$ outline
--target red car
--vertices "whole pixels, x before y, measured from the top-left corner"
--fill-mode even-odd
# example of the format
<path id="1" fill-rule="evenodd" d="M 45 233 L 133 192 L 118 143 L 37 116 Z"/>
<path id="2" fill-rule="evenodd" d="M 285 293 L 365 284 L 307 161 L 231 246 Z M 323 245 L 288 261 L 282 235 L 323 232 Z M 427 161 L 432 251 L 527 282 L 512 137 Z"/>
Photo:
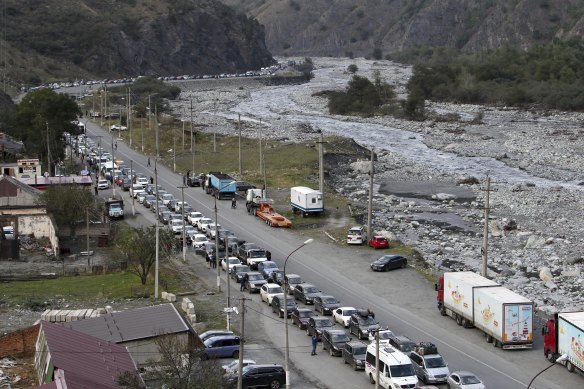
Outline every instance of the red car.
<path id="1" fill-rule="evenodd" d="M 381 236 L 376 236 L 369 240 L 369 246 L 378 249 L 383 249 L 388 248 L 390 247 L 389 242 L 385 237 Z"/>

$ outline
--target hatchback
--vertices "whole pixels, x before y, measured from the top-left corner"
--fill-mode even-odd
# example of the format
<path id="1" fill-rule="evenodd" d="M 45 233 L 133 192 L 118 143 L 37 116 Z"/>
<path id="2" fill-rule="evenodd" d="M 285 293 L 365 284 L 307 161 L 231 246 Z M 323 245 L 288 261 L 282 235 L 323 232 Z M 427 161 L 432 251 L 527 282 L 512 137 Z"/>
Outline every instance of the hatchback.
<path id="1" fill-rule="evenodd" d="M 385 237 L 381 236 L 376 236 L 369 240 L 369 246 L 374 248 L 377 249 L 383 249 L 388 248 L 390 247 L 389 242 Z"/>

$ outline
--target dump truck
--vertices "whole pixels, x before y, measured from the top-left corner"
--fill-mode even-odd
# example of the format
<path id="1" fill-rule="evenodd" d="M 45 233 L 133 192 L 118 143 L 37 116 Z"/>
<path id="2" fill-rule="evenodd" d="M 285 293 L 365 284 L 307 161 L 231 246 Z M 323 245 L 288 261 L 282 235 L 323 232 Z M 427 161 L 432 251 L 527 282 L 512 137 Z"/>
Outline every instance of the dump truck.
<path id="1" fill-rule="evenodd" d="M 468 328 L 475 327 L 482 331 L 485 335 L 488 343 L 493 343 L 495 347 L 499 346 L 504 349 L 524 349 L 533 348 L 534 307 L 533 302 L 493 281 L 472 272 L 446 272 L 439 278 L 439 282 L 436 286 L 438 305 L 441 314 L 451 316 L 460 325 Z"/>
<path id="2" fill-rule="evenodd" d="M 258 217 L 266 222 L 269 226 L 276 227 L 282 227 L 289 228 L 292 226 L 292 222 L 288 219 L 273 210 L 272 206 L 273 200 L 269 199 L 263 199 L 258 201 L 258 207 L 252 209 L 252 214 Z"/>
<path id="3" fill-rule="evenodd" d="M 124 217 L 124 203 L 122 199 L 118 198 L 109 198 L 105 200 L 105 206 L 104 210 L 107 217 L 111 219 L 119 219 Z"/>
<path id="4" fill-rule="evenodd" d="M 568 357 L 562 362 L 570 372 L 578 372 L 584 375 L 584 311 L 576 311 L 574 312 L 565 312 L 557 313 L 550 317 L 545 325 L 542 329 L 542 333 L 544 340 L 544 354 L 550 362 L 555 363 L 558 358 L 564 354 Z"/>
<path id="5" fill-rule="evenodd" d="M 237 183 L 234 178 L 226 174 L 214 172 L 207 174 L 207 179 L 205 185 L 206 193 L 215 196 L 218 200 L 225 199 L 234 199 L 237 189 Z"/>
<path id="6" fill-rule="evenodd" d="M 321 214 L 324 210 L 323 196 L 322 192 L 306 187 L 298 186 L 296 187 L 292 187 L 290 191 L 291 203 L 292 211 L 296 214 L 308 215 L 309 214 Z"/>

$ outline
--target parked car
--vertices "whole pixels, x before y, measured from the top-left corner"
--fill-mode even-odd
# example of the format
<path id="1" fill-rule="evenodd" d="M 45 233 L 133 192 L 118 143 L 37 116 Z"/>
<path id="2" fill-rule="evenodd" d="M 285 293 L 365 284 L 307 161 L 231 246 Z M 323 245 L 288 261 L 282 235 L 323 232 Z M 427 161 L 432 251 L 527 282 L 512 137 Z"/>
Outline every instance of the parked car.
<path id="1" fill-rule="evenodd" d="M 335 309 L 340 307 L 340 303 L 335 297 L 328 295 L 318 295 L 314 297 L 313 302 L 315 311 L 320 312 L 323 316 L 327 315 L 331 315 Z"/>
<path id="2" fill-rule="evenodd" d="M 225 358 L 227 357 L 238 358 L 239 354 L 240 342 L 239 336 L 231 335 L 223 335 L 221 336 L 215 336 L 208 339 L 203 342 L 205 346 L 205 356 L 207 359 L 212 358 Z"/>
<path id="3" fill-rule="evenodd" d="M 342 349 L 346 343 L 348 343 L 351 339 L 344 330 L 338 329 L 325 329 L 322 334 L 322 340 L 323 350 L 329 350 L 330 356 L 342 356 Z"/>
<path id="4" fill-rule="evenodd" d="M 438 352 L 434 344 L 426 342 L 418 344 L 415 349 L 411 352 L 409 356 L 417 376 L 424 383 L 432 383 L 434 384 L 445 383 L 450 373 L 448 365 L 442 356 Z"/>
<path id="5" fill-rule="evenodd" d="M 233 266 L 231 274 L 231 277 L 238 283 L 240 283 L 244 274 L 247 273 L 251 272 L 251 269 L 246 265 L 241 264 L 243 265 L 237 265 Z"/>
<path id="6" fill-rule="evenodd" d="M 261 286 L 267 283 L 265 279 L 263 277 L 259 272 L 249 272 L 248 275 L 244 288 L 250 293 L 256 292 L 260 292 Z"/>
<path id="7" fill-rule="evenodd" d="M 248 265 L 253 269 L 257 269 L 258 265 L 262 262 L 267 261 L 267 255 L 266 250 L 260 249 L 251 249 L 253 250 L 248 250 L 246 259 L 245 260 Z"/>
<path id="8" fill-rule="evenodd" d="M 228 273 L 231 273 L 232 269 L 235 265 L 239 265 L 241 264 L 240 260 L 236 257 L 228 257 L 222 259 L 221 264 L 222 268 L 224 271 L 228 271 Z"/>
<path id="9" fill-rule="evenodd" d="M 246 388 L 267 387 L 277 389 L 286 385 L 286 375 L 284 369 L 281 365 L 270 364 L 262 365 L 256 364 L 245 366 L 242 370 L 242 387 L 248 389 Z M 238 378 L 238 372 L 236 369 L 236 372 L 228 377 L 228 381 L 233 385 L 237 384 Z"/>
<path id="10" fill-rule="evenodd" d="M 305 304 L 313 304 L 314 298 L 322 292 L 315 286 L 311 284 L 305 283 L 303 284 L 299 284 L 295 286 L 294 291 L 294 296 L 295 300 L 301 301 Z"/>
<path id="11" fill-rule="evenodd" d="M 170 227 L 173 233 L 176 234 L 181 234 L 184 226 L 184 222 L 181 220 L 174 219 L 170 221 Z"/>
<path id="12" fill-rule="evenodd" d="M 369 246 L 374 248 L 377 249 L 385 249 L 390 247 L 389 242 L 385 237 L 381 236 L 375 236 L 369 240 Z"/>
<path id="13" fill-rule="evenodd" d="M 121 186 L 124 191 L 129 191 L 132 185 L 132 180 L 128 178 L 123 178 Z"/>
<path id="14" fill-rule="evenodd" d="M 357 226 L 349 229 L 347 236 L 347 244 L 355 244 L 359 245 L 363 244 L 366 240 L 366 232 L 364 228 L 364 227 Z"/>
<path id="15" fill-rule="evenodd" d="M 302 308 L 296 307 L 291 313 L 291 317 L 293 325 L 297 325 L 301 330 L 306 329 L 310 317 L 315 316 L 315 312 L 308 308 Z"/>
<path id="16" fill-rule="evenodd" d="M 202 213 L 194 211 L 195 212 L 190 212 L 187 216 L 187 220 L 191 225 L 196 226 L 198 220 L 199 220 L 203 217 L 204 217 Z"/>
<path id="17" fill-rule="evenodd" d="M 221 227 L 220 224 L 212 223 L 208 223 L 205 233 L 209 239 L 215 239 L 215 234 L 216 236 L 217 229 Z"/>
<path id="18" fill-rule="evenodd" d="M 237 255 L 243 263 L 244 262 L 246 261 L 248 256 L 247 252 L 252 249 L 258 249 L 260 248 L 257 244 L 249 242 L 245 242 L 240 245 L 238 245 L 237 250 Z"/>
<path id="19" fill-rule="evenodd" d="M 233 331 L 221 330 L 209 330 L 200 334 L 199 337 L 202 342 L 212 337 L 218 336 L 229 335 L 233 335 Z"/>
<path id="20" fill-rule="evenodd" d="M 392 331 L 388 329 L 382 330 L 381 329 L 376 332 L 370 333 L 368 338 L 370 342 L 376 341 L 376 336 L 379 337 L 379 343 L 382 344 L 389 344 L 389 340 L 393 337 L 395 337 L 395 335 Z"/>
<path id="21" fill-rule="evenodd" d="M 163 204 L 168 206 L 171 200 L 174 200 L 174 196 L 172 194 L 168 193 L 161 195 L 161 199 L 163 202 Z"/>
<path id="22" fill-rule="evenodd" d="M 351 315 L 349 322 L 349 330 L 350 334 L 355 334 L 360 339 L 367 339 L 370 333 L 379 330 L 379 324 L 375 320 L 373 316 L 369 314 L 367 310 L 358 310 L 357 312 Z"/>
<path id="23" fill-rule="evenodd" d="M 267 281 L 271 283 L 276 283 L 282 286 L 283 287 L 284 278 L 284 274 L 282 270 L 276 270 L 271 272 L 268 276 Z"/>
<path id="24" fill-rule="evenodd" d="M 365 366 L 365 360 L 366 354 L 367 344 L 359 341 L 351 341 L 346 343 L 345 343 L 342 349 L 342 357 L 345 364 L 350 364 L 354 370 L 364 370 Z"/>
<path id="25" fill-rule="evenodd" d="M 447 384 L 449 389 L 485 389 L 485 386 L 481 380 L 474 374 L 470 372 L 466 371 L 456 371 L 451 373 L 447 380 Z"/>
<path id="26" fill-rule="evenodd" d="M 223 372 L 224 370 L 224 375 L 238 374 L 239 366 L 240 365 L 239 360 L 235 360 L 230 363 L 222 366 Z M 253 360 L 249 359 L 243 359 L 241 364 L 243 368 L 249 365 L 254 365 L 257 363 Z"/>
<path id="27" fill-rule="evenodd" d="M 214 222 L 213 221 L 213 220 L 209 218 L 203 217 L 197 221 L 197 228 L 204 234 L 206 231 L 208 225 Z"/>
<path id="28" fill-rule="evenodd" d="M 306 332 L 309 337 L 316 333 L 319 341 L 322 335 L 322 332 L 327 329 L 331 329 L 334 327 L 334 323 L 328 318 L 323 316 L 314 316 L 310 317 L 306 328 Z"/>
<path id="29" fill-rule="evenodd" d="M 153 195 L 146 195 L 145 199 L 143 203 L 146 208 L 151 208 L 156 200 L 156 197 Z"/>
<path id="30" fill-rule="evenodd" d="M 142 185 L 138 184 L 133 184 L 129 191 L 131 196 L 135 198 L 137 198 L 138 194 L 143 193 L 145 193 L 145 191 Z"/>
<path id="31" fill-rule="evenodd" d="M 278 313 L 279 317 L 284 318 L 284 295 L 282 292 L 281 294 L 277 294 L 273 296 L 271 305 L 273 313 Z M 287 307 L 286 312 L 287 316 L 290 316 L 292 312 L 296 307 L 296 304 L 293 298 L 287 295 L 286 301 Z"/>
<path id="32" fill-rule="evenodd" d="M 163 210 L 163 211 L 160 212 L 160 220 L 164 225 L 168 224 L 171 219 L 171 213 L 172 212 Z"/>
<path id="33" fill-rule="evenodd" d="M 341 307 L 336 309 L 335 309 L 333 313 L 333 319 L 338 323 L 344 326 L 345 328 L 348 327 L 350 318 L 352 314 L 357 312 L 357 309 L 353 307 Z"/>
<path id="34" fill-rule="evenodd" d="M 265 302 L 269 305 L 271 305 L 273 296 L 277 294 L 283 294 L 283 291 L 280 285 L 271 283 L 263 284 L 260 290 L 260 294 L 261 300 Z"/>
<path id="35" fill-rule="evenodd" d="M 105 190 L 109 189 L 109 181 L 105 180 L 98 180 L 97 186 L 98 188 L 98 190 Z"/>
<path id="36" fill-rule="evenodd" d="M 406 336 L 398 335 L 389 338 L 389 344 L 398 350 L 407 355 L 408 355 L 415 349 L 416 343 Z"/>
<path id="37" fill-rule="evenodd" d="M 407 267 L 407 260 L 405 257 L 398 255 L 385 255 L 372 262 L 370 266 L 373 271 L 387 271 L 392 269 L 403 268 Z"/>
<path id="38" fill-rule="evenodd" d="M 208 241 L 207 237 L 203 234 L 198 233 L 194 235 L 194 236 L 191 243 L 193 247 L 195 250 L 199 249 L 203 247 L 205 243 L 209 242 Z"/>
<path id="39" fill-rule="evenodd" d="M 288 292 L 288 294 L 292 295 L 294 294 L 294 290 L 296 285 L 304 283 L 304 281 L 302 277 L 296 274 L 287 274 L 284 278 L 284 282 L 286 283 L 286 287 Z"/>
<path id="40" fill-rule="evenodd" d="M 275 262 L 271 261 L 263 261 L 258 264 L 258 272 L 260 272 L 265 279 L 268 279 L 270 273 L 276 270 L 279 270 L 278 266 Z"/>

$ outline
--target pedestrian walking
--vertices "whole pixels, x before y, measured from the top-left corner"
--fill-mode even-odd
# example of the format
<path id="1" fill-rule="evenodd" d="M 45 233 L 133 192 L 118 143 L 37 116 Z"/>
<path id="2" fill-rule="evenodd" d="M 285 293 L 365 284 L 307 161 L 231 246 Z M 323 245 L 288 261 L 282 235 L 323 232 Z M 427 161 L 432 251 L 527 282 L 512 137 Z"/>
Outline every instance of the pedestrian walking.
<path id="1" fill-rule="evenodd" d="M 314 356 L 318 354 L 316 354 L 316 350 L 318 343 L 318 338 L 316 332 L 314 333 L 313 334 L 311 339 L 312 343 L 312 351 L 311 355 Z"/>
<path id="2" fill-rule="evenodd" d="M 266 257 L 269 262 L 271 259 L 271 253 L 270 251 L 266 251 Z"/>
<path id="3" fill-rule="evenodd" d="M 150 167 L 151 166 L 151 162 L 149 157 L 148 156 L 147 163 L 147 167 Z"/>
<path id="4" fill-rule="evenodd" d="M 154 180 L 152 176 L 150 178 L 150 184 L 154 184 Z"/>
<path id="5" fill-rule="evenodd" d="M 97 184 L 94 188 L 94 192 L 97 197 L 98 194 L 98 188 Z"/>
<path id="6" fill-rule="evenodd" d="M 217 259 L 214 255 L 212 259 L 211 258 L 212 264 L 212 268 L 215 269 L 217 268 Z"/>
<path id="7" fill-rule="evenodd" d="M 117 143 L 116 141 L 114 146 L 117 151 L 118 145 L 117 147 Z"/>
<path id="8" fill-rule="evenodd" d="M 209 270 L 210 268 L 210 260 L 209 256 L 206 256 L 206 265 Z"/>

